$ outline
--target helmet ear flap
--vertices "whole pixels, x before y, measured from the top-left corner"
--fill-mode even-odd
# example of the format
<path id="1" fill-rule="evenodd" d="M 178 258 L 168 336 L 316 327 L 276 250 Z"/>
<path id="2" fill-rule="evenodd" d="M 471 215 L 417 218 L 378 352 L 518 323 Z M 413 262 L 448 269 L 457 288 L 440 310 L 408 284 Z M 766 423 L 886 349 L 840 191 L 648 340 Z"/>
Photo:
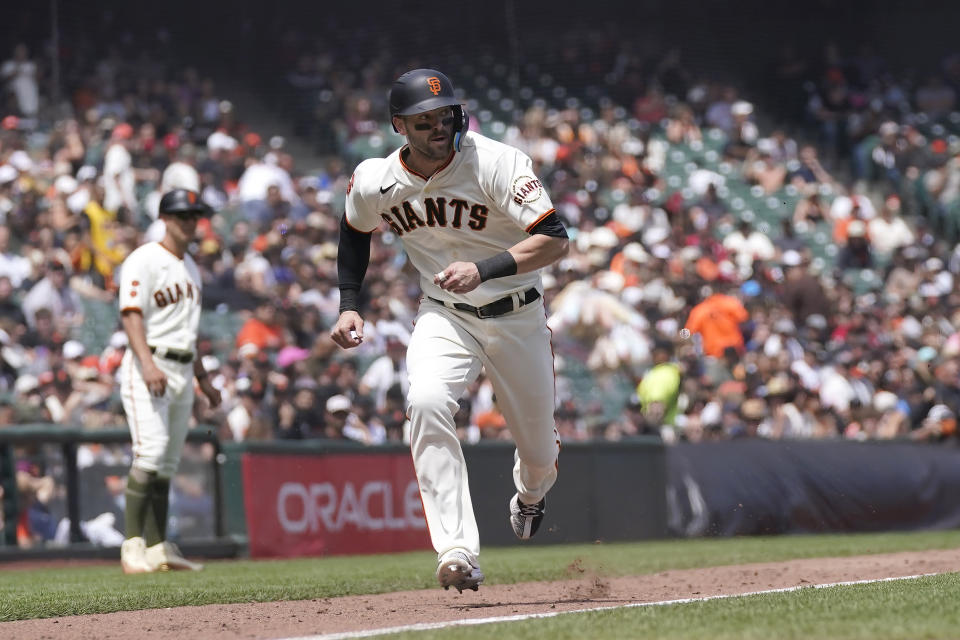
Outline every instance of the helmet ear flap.
<path id="1" fill-rule="evenodd" d="M 461 105 L 451 105 L 454 115 L 454 146 L 458 153 L 461 149 L 461 143 L 464 135 L 469 129 L 469 115 L 465 108 Z"/>

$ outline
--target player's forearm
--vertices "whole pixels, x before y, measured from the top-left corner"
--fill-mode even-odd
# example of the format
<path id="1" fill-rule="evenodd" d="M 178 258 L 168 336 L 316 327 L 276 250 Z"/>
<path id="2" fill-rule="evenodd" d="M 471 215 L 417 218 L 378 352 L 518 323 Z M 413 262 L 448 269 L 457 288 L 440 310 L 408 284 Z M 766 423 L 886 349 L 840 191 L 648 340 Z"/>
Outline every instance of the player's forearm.
<path id="1" fill-rule="evenodd" d="M 338 280 L 341 296 L 340 313 L 349 310 L 357 311 L 359 307 L 358 302 L 359 292 L 369 263 L 371 234 L 358 231 L 348 225 L 345 214 L 341 222 L 337 262 L 338 268 Z"/>
<path id="2" fill-rule="evenodd" d="M 537 234 L 526 238 L 512 247 L 508 250 L 515 260 L 517 265 L 517 273 L 527 273 L 541 268 L 553 263 L 567 255 L 569 246 L 568 239 Z"/>
<path id="3" fill-rule="evenodd" d="M 149 346 L 146 341 L 145 332 L 142 315 L 138 312 L 129 311 L 122 314 L 122 326 L 128 338 L 128 345 L 141 364 L 152 361 L 152 355 Z"/>

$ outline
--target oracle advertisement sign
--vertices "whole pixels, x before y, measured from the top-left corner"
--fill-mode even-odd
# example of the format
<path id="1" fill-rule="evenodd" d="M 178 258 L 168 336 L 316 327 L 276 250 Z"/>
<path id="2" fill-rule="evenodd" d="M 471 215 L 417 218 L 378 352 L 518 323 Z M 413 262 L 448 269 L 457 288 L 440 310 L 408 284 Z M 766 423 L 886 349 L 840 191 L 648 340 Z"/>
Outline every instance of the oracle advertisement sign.
<path id="1" fill-rule="evenodd" d="M 247 453 L 243 455 L 244 496 L 250 555 L 254 557 L 300 556 L 342 554 L 366 554 L 431 548 L 417 482 L 409 454 L 272 455 Z"/>

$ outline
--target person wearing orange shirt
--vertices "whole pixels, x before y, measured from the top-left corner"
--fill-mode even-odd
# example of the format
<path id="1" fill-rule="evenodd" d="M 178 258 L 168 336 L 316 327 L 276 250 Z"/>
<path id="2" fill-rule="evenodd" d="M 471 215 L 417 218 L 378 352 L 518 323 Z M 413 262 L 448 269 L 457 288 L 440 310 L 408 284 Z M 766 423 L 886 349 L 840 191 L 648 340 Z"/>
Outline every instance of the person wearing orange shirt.
<path id="1" fill-rule="evenodd" d="M 282 325 L 278 318 L 278 310 L 273 301 L 266 299 L 261 299 L 255 308 L 254 315 L 244 323 L 237 334 L 235 344 L 239 348 L 247 344 L 255 345 L 260 352 L 266 349 L 278 349 L 284 346 L 286 342 Z"/>
<path id="2" fill-rule="evenodd" d="M 725 349 L 732 347 L 742 354 L 745 344 L 740 325 L 749 319 L 749 314 L 738 298 L 727 294 L 717 293 L 711 295 L 692 308 L 684 327 L 692 334 L 698 333 L 701 337 L 704 354 L 717 358 L 723 357 Z"/>

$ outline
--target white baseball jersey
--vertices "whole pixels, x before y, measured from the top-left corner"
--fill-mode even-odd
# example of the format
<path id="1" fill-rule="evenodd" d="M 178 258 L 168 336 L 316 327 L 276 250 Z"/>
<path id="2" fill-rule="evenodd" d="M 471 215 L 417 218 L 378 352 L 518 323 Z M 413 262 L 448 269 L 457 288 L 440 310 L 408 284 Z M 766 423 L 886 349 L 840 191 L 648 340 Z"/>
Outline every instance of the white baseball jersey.
<path id="1" fill-rule="evenodd" d="M 186 351 L 194 351 L 200 321 L 202 280 L 194 260 L 188 254 L 181 260 L 158 242 L 152 242 L 140 246 L 127 257 L 121 266 L 120 273 L 119 306 L 121 312 L 131 309 L 137 309 L 142 313 L 147 343 L 151 346 Z"/>
<path id="2" fill-rule="evenodd" d="M 120 311 L 136 309 L 142 313 L 147 345 L 194 352 L 201 312 L 201 277 L 193 259 L 188 254 L 181 260 L 156 241 L 141 246 L 129 255 L 121 266 L 119 297 Z M 121 397 L 133 441 L 134 466 L 169 478 L 175 473 L 189 425 L 194 397 L 193 364 L 175 361 L 158 355 L 153 360 L 166 376 L 166 390 L 162 397 L 152 397 L 143 379 L 141 363 L 135 358 L 132 349 L 127 349 L 120 368 Z"/>
<path id="3" fill-rule="evenodd" d="M 420 274 L 421 289 L 430 297 L 481 306 L 511 293 L 535 287 L 543 291 L 538 271 L 488 280 L 469 293 L 461 294 L 446 291 L 433 284 L 433 276 L 455 261 L 476 262 L 506 250 L 526 238 L 533 227 L 555 209 L 533 170 L 530 158 L 517 149 L 469 131 L 464 136 L 460 152 L 454 153 L 449 163 L 427 178 L 408 167 L 401 158 L 399 149 L 386 158 L 374 158 L 363 161 L 356 169 L 347 192 L 345 212 L 347 224 L 361 232 L 371 232 L 384 222 L 400 238 L 411 261 Z"/>
<path id="4" fill-rule="evenodd" d="M 482 319 L 425 299 L 418 312 L 406 357 L 409 385 L 407 397 L 411 450 L 432 543 L 440 558 L 449 550 L 460 550 L 475 559 L 479 553 L 479 533 L 472 507 L 465 462 L 452 416 L 458 400 L 483 367 L 494 387 L 499 405 L 518 449 L 513 474 L 518 496 L 529 505 L 540 501 L 556 480 L 559 443 L 553 424 L 554 390 L 552 350 L 542 299 L 499 317 Z M 491 279 L 466 294 L 449 293 L 433 284 L 434 275 L 456 261 L 474 262 L 496 255 L 525 239 L 536 225 L 555 209 L 532 169 L 531 160 L 519 150 L 474 133 L 467 133 L 448 163 L 428 178 L 406 166 L 399 150 L 384 159 L 367 159 L 357 167 L 347 192 L 345 221 L 356 230 L 368 233 L 384 223 L 398 236 L 420 276 L 420 287 L 428 297 L 447 302 L 463 302 L 478 307 L 533 286 L 543 291 L 538 271 Z"/>

